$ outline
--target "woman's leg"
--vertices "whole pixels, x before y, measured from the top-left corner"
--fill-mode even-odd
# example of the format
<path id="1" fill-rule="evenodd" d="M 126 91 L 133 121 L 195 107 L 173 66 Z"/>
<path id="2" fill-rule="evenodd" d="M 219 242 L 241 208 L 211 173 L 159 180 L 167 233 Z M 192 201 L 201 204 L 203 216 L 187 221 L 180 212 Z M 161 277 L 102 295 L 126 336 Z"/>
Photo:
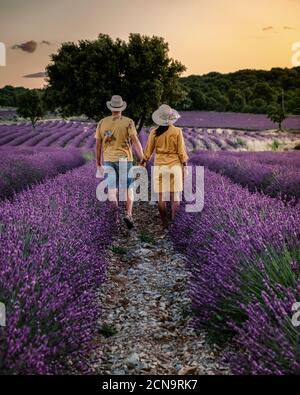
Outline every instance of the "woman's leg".
<path id="1" fill-rule="evenodd" d="M 165 227 L 168 225 L 167 216 L 166 203 L 163 199 L 163 193 L 159 193 L 159 200 L 158 205 L 159 211 L 164 228 Z"/>
<path id="2" fill-rule="evenodd" d="M 171 202 L 172 220 L 173 222 L 175 218 L 180 204 L 179 195 L 178 197 L 179 193 L 177 192 L 172 192 L 170 195 Z"/>

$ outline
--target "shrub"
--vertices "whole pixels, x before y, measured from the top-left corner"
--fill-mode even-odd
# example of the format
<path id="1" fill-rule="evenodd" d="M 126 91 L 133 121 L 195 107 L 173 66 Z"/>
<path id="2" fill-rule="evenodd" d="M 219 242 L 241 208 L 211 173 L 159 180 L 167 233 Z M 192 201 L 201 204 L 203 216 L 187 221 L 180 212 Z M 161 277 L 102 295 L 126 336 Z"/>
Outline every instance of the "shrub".
<path id="1" fill-rule="evenodd" d="M 299 331 L 291 326 L 292 304 L 299 299 L 300 235 L 300 214 L 299 207 L 293 207 L 279 199 L 272 199 L 258 193 L 252 193 L 233 183 L 229 179 L 206 170 L 205 178 L 205 206 L 203 212 L 196 214 L 187 214 L 182 206 L 172 228 L 171 235 L 177 249 L 189 257 L 188 269 L 190 274 L 189 291 L 195 316 L 194 321 L 195 328 L 204 328 L 207 332 L 210 340 L 224 345 L 233 340 L 234 349 L 225 356 L 233 371 L 237 373 L 299 373 L 300 359 L 297 342 Z"/>
<path id="2" fill-rule="evenodd" d="M 97 300 L 97 293 L 105 274 L 105 264 L 103 258 L 103 248 L 110 243 L 114 228 L 110 211 L 96 200 L 95 195 L 96 184 L 94 176 L 94 166 L 89 164 L 64 175 L 59 176 L 18 195 L 13 202 L 3 202 L 0 207 L 0 301 L 6 305 L 7 319 L 7 326 L 0 329 L 0 369 L 3 374 L 54 374 L 78 371 L 87 372 L 100 312 L 100 307 Z"/>
<path id="3" fill-rule="evenodd" d="M 33 184 L 67 171 L 84 164 L 85 160 L 79 151 L 75 150 L 60 150 L 49 152 L 45 152 L 35 153 L 31 155 L 20 154 L 15 151 L 10 151 L 8 150 L 1 154 L 0 163 L 0 199 L 13 197 L 14 193 L 19 192 L 25 188 Z"/>

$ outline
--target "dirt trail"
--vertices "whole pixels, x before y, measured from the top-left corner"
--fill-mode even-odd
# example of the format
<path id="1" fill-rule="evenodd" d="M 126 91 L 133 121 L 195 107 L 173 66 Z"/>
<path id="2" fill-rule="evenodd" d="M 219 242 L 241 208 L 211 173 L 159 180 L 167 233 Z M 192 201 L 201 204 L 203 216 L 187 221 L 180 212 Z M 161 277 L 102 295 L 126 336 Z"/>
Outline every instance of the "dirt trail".
<path id="1" fill-rule="evenodd" d="M 196 335 L 189 325 L 190 313 L 190 301 L 187 295 L 186 286 L 187 273 L 183 256 L 175 252 L 167 233 L 161 229 L 156 207 L 152 206 L 148 203 L 137 203 L 135 207 L 134 215 L 136 228 L 129 233 L 124 227 L 114 241 L 113 246 L 107 255 L 108 269 L 108 277 L 106 283 L 101 289 L 100 301 L 102 309 L 102 317 L 99 323 L 99 342 L 101 346 L 101 364 L 96 367 L 96 373 L 101 374 L 127 375 L 132 374 L 226 374 L 226 369 L 217 362 L 216 351 L 209 347 L 205 339 L 205 335 L 200 333 Z"/>

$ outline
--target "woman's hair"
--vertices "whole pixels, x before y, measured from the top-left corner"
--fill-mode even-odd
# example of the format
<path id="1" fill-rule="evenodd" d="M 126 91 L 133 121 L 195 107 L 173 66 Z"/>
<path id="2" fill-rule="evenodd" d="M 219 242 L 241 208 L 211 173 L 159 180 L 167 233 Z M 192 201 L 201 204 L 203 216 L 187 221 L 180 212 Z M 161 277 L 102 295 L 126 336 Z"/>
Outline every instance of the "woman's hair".
<path id="1" fill-rule="evenodd" d="M 168 126 L 157 126 L 159 127 L 155 130 L 155 134 L 157 137 L 161 135 L 166 132 L 169 128 L 169 124 Z"/>

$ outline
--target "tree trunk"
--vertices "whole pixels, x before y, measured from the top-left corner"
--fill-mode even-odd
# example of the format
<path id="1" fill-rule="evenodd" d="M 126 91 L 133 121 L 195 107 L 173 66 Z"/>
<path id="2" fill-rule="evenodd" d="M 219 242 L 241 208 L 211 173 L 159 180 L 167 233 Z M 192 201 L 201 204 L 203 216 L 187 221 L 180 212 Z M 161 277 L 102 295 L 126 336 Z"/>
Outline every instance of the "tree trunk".
<path id="1" fill-rule="evenodd" d="M 31 120 L 33 132 L 35 132 L 36 124 L 36 119 L 32 118 L 31 119 Z"/>
<path id="2" fill-rule="evenodd" d="M 143 113 L 141 118 L 139 122 L 138 131 L 137 129 L 138 134 L 140 133 L 144 125 L 144 124 L 146 117 L 146 113 Z"/>

